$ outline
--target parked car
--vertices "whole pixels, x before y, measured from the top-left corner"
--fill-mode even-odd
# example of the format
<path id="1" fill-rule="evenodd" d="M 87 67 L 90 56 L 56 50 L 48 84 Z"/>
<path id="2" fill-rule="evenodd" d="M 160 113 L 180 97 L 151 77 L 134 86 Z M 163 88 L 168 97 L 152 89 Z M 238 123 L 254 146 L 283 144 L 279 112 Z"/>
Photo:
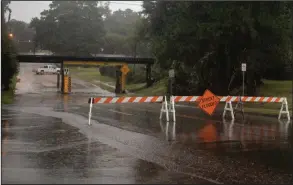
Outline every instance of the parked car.
<path id="1" fill-rule="evenodd" d="M 47 74 L 56 74 L 60 73 L 60 68 L 56 67 L 52 65 L 46 65 L 43 67 L 39 68 L 36 70 L 36 74 L 42 74 L 40 75 Z"/>

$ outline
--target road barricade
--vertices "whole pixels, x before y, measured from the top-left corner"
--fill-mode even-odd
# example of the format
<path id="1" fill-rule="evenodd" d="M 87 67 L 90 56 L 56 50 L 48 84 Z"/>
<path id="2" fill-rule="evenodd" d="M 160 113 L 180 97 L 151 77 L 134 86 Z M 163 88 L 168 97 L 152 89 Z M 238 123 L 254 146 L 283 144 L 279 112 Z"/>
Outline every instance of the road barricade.
<path id="1" fill-rule="evenodd" d="M 91 118 L 92 114 L 92 108 L 93 104 L 102 104 L 125 103 L 162 103 L 160 114 L 160 121 L 165 112 L 166 117 L 166 121 L 170 121 L 169 116 L 171 112 L 173 121 L 176 121 L 176 117 L 175 102 L 197 102 L 200 108 L 210 115 L 211 115 L 219 102 L 225 102 L 225 106 L 222 115 L 224 119 L 228 111 L 233 121 L 235 119 L 234 114 L 234 109 L 231 102 L 240 102 L 238 101 L 256 103 L 256 102 L 267 103 L 282 103 L 278 118 L 280 120 L 282 115 L 285 114 L 288 120 L 290 120 L 290 116 L 287 99 L 286 97 L 252 97 L 242 96 L 244 97 L 236 96 L 218 96 L 215 98 L 209 98 L 215 95 L 208 93 L 208 96 L 170 96 L 169 100 L 167 100 L 167 96 L 160 96 L 138 97 L 97 97 L 93 98 L 93 97 L 89 98 L 89 119 L 88 124 L 90 125 Z M 212 109 L 208 110 L 208 106 L 212 107 Z M 207 102 L 204 104 L 203 102 Z"/>
<path id="2" fill-rule="evenodd" d="M 282 103 L 281 106 L 278 117 L 279 121 L 284 113 L 289 121 L 290 120 L 290 116 L 287 99 L 286 97 L 249 97 L 245 96 L 241 97 L 237 96 L 218 96 L 219 100 L 219 102 L 225 102 L 225 105 L 222 116 L 225 117 L 227 112 L 229 112 L 232 119 L 233 121 L 235 118 L 234 113 L 235 113 L 234 109 L 232 105 L 232 102 L 236 102 L 243 101 L 241 102 L 260 103 Z M 168 112 L 173 114 L 173 121 L 177 121 L 175 119 L 175 102 L 200 102 L 202 98 L 202 96 L 171 96 L 169 101 L 164 100 L 162 106 L 160 115 L 160 119 L 162 118 L 162 114 L 165 113 L 169 117 Z M 169 121 L 169 118 L 166 120 Z"/>
<path id="3" fill-rule="evenodd" d="M 105 104 L 122 103 L 153 103 L 162 102 L 163 100 L 163 96 L 151 96 L 147 97 L 95 97 L 97 98 L 90 97 L 88 103 L 90 104 L 89 107 L 89 119 L 88 124 L 90 125 L 91 118 L 92 114 L 92 108 L 93 104 Z"/>

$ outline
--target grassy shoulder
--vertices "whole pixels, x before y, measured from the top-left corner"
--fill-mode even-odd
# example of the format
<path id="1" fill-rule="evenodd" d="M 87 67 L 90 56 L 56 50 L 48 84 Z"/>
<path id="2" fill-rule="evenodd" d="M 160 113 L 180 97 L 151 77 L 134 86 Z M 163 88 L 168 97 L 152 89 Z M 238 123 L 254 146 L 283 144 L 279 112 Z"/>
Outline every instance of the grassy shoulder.
<path id="1" fill-rule="evenodd" d="M 291 112 L 292 108 L 292 81 L 280 81 L 268 80 L 264 80 L 264 84 L 260 89 L 259 96 L 272 97 L 285 97 L 287 98 L 289 111 Z M 275 115 L 279 113 L 281 107 L 281 103 L 249 103 L 249 102 L 244 104 L 244 108 L 245 112 L 260 113 L 272 115 Z"/>
<path id="2" fill-rule="evenodd" d="M 12 79 L 10 86 L 10 90 L 6 91 L 2 91 L 1 103 L 4 104 L 9 104 L 13 103 L 14 97 L 14 93 L 17 81 L 17 75 L 15 75 Z"/>
<path id="3" fill-rule="evenodd" d="M 70 68 L 70 70 L 71 76 L 87 81 L 96 85 L 98 85 L 103 89 L 114 93 L 116 80 L 117 79 L 109 77 L 105 76 L 102 76 L 97 68 L 68 67 Z M 154 83 L 152 87 L 146 88 L 146 83 L 138 83 L 132 84 L 126 83 L 126 88 L 129 93 L 134 94 L 139 96 L 148 95 L 161 95 L 165 94 L 166 80 L 161 80 L 160 82 Z"/>

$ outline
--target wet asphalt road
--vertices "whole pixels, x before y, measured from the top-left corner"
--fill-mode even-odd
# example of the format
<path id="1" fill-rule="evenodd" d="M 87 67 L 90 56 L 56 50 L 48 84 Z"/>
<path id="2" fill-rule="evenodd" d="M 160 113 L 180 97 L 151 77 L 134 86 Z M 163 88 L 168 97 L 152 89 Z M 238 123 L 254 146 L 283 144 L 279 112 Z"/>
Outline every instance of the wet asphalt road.
<path id="1" fill-rule="evenodd" d="M 14 104 L 2 106 L 2 183 L 238 183 L 291 183 L 293 170 L 292 133 L 292 123 L 284 121 L 280 122 L 273 118 L 265 117 L 248 117 L 246 121 L 224 122 L 217 115 L 211 118 L 193 106 L 189 107 L 177 106 L 176 124 L 158 121 L 160 104 L 128 104 L 94 105 L 93 109 L 92 126 L 87 125 L 88 109 L 87 99 L 91 96 L 99 96 L 112 95 L 95 86 L 77 79 L 73 79 L 73 89 L 75 93 L 68 95 L 61 95 L 56 91 L 55 75 L 36 76 L 31 72 L 33 67 L 38 67 L 31 64 L 21 64 L 21 70 L 20 75 L 21 81 L 18 85 L 17 96 Z"/>

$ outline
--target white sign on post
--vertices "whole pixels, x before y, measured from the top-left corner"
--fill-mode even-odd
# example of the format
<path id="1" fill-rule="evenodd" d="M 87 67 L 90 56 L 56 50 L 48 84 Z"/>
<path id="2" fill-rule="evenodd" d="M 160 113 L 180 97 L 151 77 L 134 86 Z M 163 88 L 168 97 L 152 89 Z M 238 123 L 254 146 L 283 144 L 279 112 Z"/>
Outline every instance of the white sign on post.
<path id="1" fill-rule="evenodd" d="M 242 63 L 241 68 L 241 69 L 244 73 L 246 70 L 246 63 Z"/>
<path id="2" fill-rule="evenodd" d="M 172 70 L 169 70 L 169 76 L 170 78 L 174 78 L 175 74 L 174 69 L 170 69 Z"/>

